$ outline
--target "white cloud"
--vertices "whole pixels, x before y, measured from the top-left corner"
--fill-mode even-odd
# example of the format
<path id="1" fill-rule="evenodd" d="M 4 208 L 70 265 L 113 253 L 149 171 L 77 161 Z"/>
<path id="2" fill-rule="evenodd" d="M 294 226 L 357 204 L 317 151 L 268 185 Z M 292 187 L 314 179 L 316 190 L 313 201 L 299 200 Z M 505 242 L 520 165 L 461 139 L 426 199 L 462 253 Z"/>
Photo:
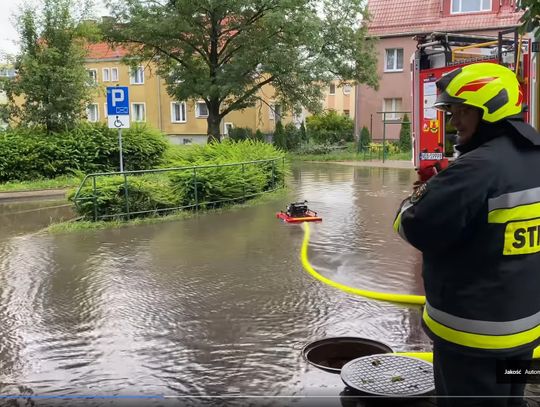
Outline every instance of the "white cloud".
<path id="1" fill-rule="evenodd" d="M 15 26 L 16 22 L 15 15 L 23 4 L 39 4 L 41 0 L 0 0 L 0 6 L 1 10 L 0 15 L 0 60 L 4 54 L 15 54 L 18 50 L 18 33 Z M 104 0 L 94 0 L 96 6 L 95 8 L 97 15 L 107 14 L 104 4 Z"/>

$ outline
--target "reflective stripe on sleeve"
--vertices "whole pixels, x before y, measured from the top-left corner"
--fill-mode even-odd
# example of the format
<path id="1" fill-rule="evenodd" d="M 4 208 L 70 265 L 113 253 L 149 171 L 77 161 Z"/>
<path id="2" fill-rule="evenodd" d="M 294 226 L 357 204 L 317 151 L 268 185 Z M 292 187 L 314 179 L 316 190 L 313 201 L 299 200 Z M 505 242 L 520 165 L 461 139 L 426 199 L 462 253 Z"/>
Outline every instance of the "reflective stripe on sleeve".
<path id="1" fill-rule="evenodd" d="M 485 349 L 507 349 L 531 343 L 540 337 L 540 312 L 528 317 L 512 321 L 497 322 L 466 319 L 452 315 L 434 308 L 427 303 L 423 315 L 424 324 L 437 336 L 450 342 L 464 346 Z"/>
<path id="2" fill-rule="evenodd" d="M 405 235 L 402 224 L 401 223 L 401 217 L 404 212 L 408 209 L 413 206 L 413 202 L 412 204 L 409 199 L 403 203 L 403 204 L 398 215 L 395 220 L 393 226 L 394 231 L 398 233 L 405 241 L 408 241 Z"/>

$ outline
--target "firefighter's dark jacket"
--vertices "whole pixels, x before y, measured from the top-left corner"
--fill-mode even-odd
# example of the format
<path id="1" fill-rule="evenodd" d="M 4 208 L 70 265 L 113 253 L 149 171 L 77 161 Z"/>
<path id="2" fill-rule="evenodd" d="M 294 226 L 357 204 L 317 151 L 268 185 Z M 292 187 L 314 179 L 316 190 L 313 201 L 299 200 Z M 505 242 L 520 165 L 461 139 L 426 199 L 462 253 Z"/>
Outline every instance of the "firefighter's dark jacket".
<path id="1" fill-rule="evenodd" d="M 465 348 L 498 351 L 520 350 L 538 344 L 540 336 L 540 135 L 529 125 L 519 120 L 506 121 L 495 124 L 482 123 L 469 144 L 458 147 L 462 154 L 448 168 L 429 180 L 421 189 L 403 202 L 393 227 L 406 240 L 423 253 L 423 274 L 426 296 L 426 304 L 423 317 L 424 326 L 432 339 Z"/>

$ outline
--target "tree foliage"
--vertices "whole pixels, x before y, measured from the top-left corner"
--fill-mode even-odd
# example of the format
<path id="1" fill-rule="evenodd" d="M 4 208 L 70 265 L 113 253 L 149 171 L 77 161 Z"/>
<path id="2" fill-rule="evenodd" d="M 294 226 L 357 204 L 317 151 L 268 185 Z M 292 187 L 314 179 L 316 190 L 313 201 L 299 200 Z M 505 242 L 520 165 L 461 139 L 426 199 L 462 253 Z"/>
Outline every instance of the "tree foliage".
<path id="1" fill-rule="evenodd" d="M 377 87 L 376 60 L 373 40 L 368 38 L 366 25 L 359 22 L 368 20 L 363 0 L 169 0 L 160 2 L 145 0 L 109 0 L 108 4 L 114 12 L 114 19 L 103 24 L 104 34 L 112 43 L 121 43 L 129 48 L 133 64 L 152 60 L 157 66 L 158 73 L 166 79 L 169 93 L 178 100 L 195 99 L 205 100 L 208 108 L 208 136 L 219 139 L 219 124 L 226 114 L 255 105 L 265 85 L 273 85 L 276 94 L 266 96 L 278 101 L 285 108 L 302 105 L 313 111 L 319 111 L 323 88 L 334 78 Z"/>
<path id="2" fill-rule="evenodd" d="M 537 0 L 520 0 L 518 4 L 521 9 L 526 10 L 522 17 L 520 21 L 522 22 L 521 30 L 523 33 L 528 32 L 532 32 L 540 27 L 540 2 Z M 540 38 L 540 28 L 536 33 L 537 38 Z"/>
<path id="3" fill-rule="evenodd" d="M 88 83 L 88 75 L 84 67 L 85 53 L 83 39 L 92 32 L 91 25 L 78 22 L 73 13 L 73 0 L 43 0 L 41 10 L 35 10 L 29 6 L 25 6 L 18 18 L 21 52 L 16 58 L 15 65 L 17 75 L 14 80 L 5 80 L 3 86 L 9 101 L 5 115 L 23 126 L 42 126 L 49 132 L 59 131 L 73 127 L 81 117 L 90 98 Z"/>

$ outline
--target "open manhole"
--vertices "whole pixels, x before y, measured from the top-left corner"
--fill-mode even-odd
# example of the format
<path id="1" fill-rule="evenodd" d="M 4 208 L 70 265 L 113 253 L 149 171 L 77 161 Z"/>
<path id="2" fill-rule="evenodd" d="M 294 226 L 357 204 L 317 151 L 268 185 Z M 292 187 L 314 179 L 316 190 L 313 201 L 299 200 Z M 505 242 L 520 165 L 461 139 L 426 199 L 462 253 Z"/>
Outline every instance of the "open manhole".
<path id="1" fill-rule="evenodd" d="M 425 395 L 434 390 L 433 366 L 429 362 L 416 358 L 391 354 L 383 354 L 366 356 L 353 360 L 342 367 L 341 378 L 346 385 L 357 392 L 369 395 L 396 397 L 416 396 Z"/>
<path id="2" fill-rule="evenodd" d="M 343 366 L 350 361 L 364 356 L 371 355 L 389 353 L 393 352 L 392 348 L 385 344 L 374 340 L 364 338 L 352 337 L 334 337 L 317 340 L 308 344 L 303 348 L 302 353 L 306 361 L 315 366 L 326 371 L 334 373 L 340 373 Z"/>

